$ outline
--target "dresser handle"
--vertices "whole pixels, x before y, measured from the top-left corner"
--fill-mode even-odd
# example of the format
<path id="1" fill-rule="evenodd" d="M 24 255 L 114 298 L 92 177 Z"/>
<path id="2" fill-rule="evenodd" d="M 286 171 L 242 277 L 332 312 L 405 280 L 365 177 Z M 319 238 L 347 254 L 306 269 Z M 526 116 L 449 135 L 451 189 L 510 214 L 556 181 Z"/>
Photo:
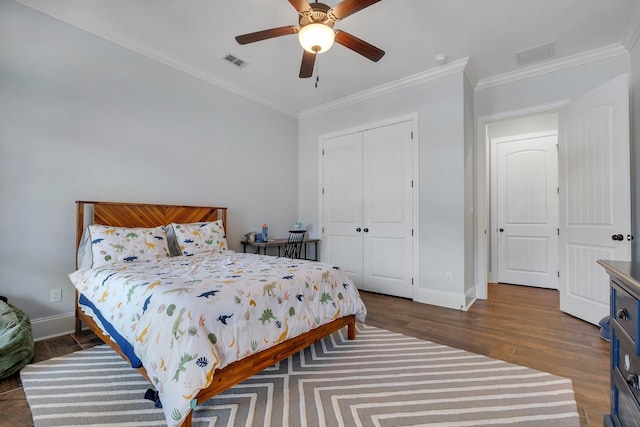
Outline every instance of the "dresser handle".
<path id="1" fill-rule="evenodd" d="M 626 380 L 627 384 L 631 387 L 635 388 L 636 389 L 640 389 L 640 385 L 638 377 L 638 375 L 634 373 L 630 373 L 627 377 Z"/>
<path id="2" fill-rule="evenodd" d="M 627 308 L 621 308 L 617 310 L 616 315 L 617 318 L 623 320 L 629 320 L 628 311 L 625 309 Z"/>

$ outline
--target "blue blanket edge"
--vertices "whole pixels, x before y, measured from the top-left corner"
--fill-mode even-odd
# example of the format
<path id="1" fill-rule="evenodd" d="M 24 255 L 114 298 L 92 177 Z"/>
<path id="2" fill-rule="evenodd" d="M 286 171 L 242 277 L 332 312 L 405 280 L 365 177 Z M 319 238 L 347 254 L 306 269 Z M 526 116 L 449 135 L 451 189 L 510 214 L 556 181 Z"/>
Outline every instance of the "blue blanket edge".
<path id="1" fill-rule="evenodd" d="M 121 350 L 128 358 L 130 363 L 133 368 L 139 368 L 143 366 L 141 360 L 137 357 L 131 344 L 117 332 L 113 326 L 107 321 L 96 306 L 86 297 L 82 294 L 79 295 L 79 303 L 92 309 L 93 313 L 98 317 L 105 330 L 117 344 Z"/>

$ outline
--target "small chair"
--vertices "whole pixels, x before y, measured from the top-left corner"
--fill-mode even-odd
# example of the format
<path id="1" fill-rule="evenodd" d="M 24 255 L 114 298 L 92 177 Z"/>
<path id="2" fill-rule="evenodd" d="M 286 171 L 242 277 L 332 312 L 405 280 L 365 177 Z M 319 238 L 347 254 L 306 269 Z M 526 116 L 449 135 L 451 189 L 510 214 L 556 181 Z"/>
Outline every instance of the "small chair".
<path id="1" fill-rule="evenodd" d="M 291 230 L 289 236 L 288 240 L 284 247 L 284 257 L 294 259 L 299 259 L 303 242 L 305 236 L 306 230 Z"/>

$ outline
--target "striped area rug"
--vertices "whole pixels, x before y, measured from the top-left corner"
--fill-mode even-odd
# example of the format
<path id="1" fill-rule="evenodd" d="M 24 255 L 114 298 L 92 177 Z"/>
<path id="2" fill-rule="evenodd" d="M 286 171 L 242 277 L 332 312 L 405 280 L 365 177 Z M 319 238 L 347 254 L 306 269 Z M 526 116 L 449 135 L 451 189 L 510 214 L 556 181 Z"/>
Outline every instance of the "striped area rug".
<path id="1" fill-rule="evenodd" d="M 344 329 L 210 400 L 195 410 L 194 426 L 428 426 L 481 426 L 485 425 L 532 426 L 580 426 L 571 380 L 565 378 L 358 323 L 357 339 L 349 342 Z M 163 413 L 143 397 L 148 385 L 137 372 L 128 367 L 109 347 L 103 345 L 25 367 L 20 374 L 36 427 L 76 425 L 87 426 L 165 426 Z"/>

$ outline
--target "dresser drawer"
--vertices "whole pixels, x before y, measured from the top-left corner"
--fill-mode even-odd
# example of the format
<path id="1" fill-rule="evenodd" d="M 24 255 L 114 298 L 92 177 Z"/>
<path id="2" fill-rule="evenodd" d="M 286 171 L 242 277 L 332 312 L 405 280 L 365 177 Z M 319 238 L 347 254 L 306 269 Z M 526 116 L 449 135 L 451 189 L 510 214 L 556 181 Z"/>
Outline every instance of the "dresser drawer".
<path id="1" fill-rule="evenodd" d="M 640 407 L 623 378 L 620 372 L 616 368 L 612 377 L 613 384 L 612 399 L 615 399 L 615 406 L 616 410 L 613 416 L 615 426 L 621 425 L 623 427 L 635 427 L 640 426 Z"/>
<path id="2" fill-rule="evenodd" d="M 640 402 L 640 359 L 636 356 L 635 345 L 628 340 L 624 334 L 620 335 L 618 330 L 619 326 L 614 324 L 615 329 L 613 338 L 615 341 L 614 345 L 618 348 L 616 360 L 614 360 L 614 373 L 618 373 L 624 382 L 624 388 L 621 384 L 618 387 L 620 393 L 624 393 L 625 389 L 634 397 L 637 402 Z"/>
<path id="3" fill-rule="evenodd" d="M 612 281 L 612 290 L 613 294 L 611 311 L 612 317 L 622 328 L 634 343 L 634 351 L 637 347 L 638 319 L 638 300 L 624 290 L 614 281 Z"/>

